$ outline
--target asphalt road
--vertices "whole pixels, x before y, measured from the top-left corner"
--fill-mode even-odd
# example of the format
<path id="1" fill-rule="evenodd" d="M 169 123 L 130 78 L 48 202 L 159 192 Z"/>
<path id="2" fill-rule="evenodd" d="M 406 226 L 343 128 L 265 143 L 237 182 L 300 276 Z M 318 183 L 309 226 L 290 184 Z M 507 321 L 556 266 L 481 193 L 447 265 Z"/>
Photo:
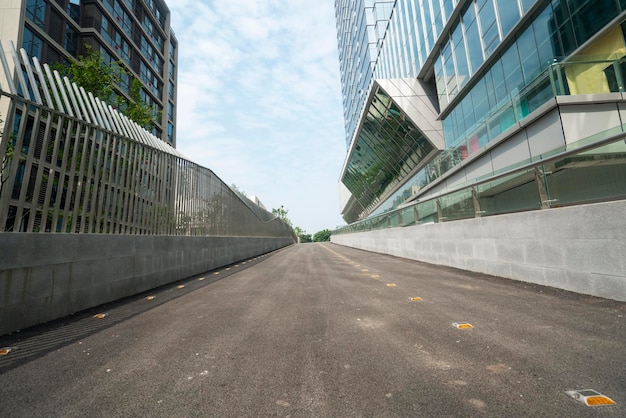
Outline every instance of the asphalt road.
<path id="1" fill-rule="evenodd" d="M 0 347 L 12 348 L 8 354 L 0 357 L 0 417 L 376 417 L 468 417 L 473 416 L 526 417 L 626 416 L 626 304 L 352 249 L 327 243 L 295 245 L 268 255 L 35 328 L 0 337 Z M 614 406 L 588 407 L 568 396 L 566 390 L 594 389 L 616 401 Z M 472 329 L 458 329 L 454 323 L 471 323 Z"/>

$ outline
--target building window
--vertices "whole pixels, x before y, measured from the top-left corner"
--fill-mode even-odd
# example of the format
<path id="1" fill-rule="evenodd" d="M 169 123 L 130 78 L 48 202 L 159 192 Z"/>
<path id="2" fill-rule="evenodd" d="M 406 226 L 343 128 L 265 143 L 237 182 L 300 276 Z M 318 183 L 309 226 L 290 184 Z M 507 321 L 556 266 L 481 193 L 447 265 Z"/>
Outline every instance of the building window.
<path id="1" fill-rule="evenodd" d="M 167 133 L 168 139 L 171 144 L 173 142 L 173 138 L 174 126 L 171 122 L 168 122 Z"/>
<path id="2" fill-rule="evenodd" d="M 79 0 L 69 0 L 67 7 L 67 12 L 70 17 L 75 21 L 80 24 L 80 5 L 81 1 Z"/>
<path id="3" fill-rule="evenodd" d="M 104 0 L 103 3 L 105 7 L 113 16 L 124 32 L 129 36 L 131 36 L 132 21 L 128 13 L 123 8 L 121 3 L 117 0 Z"/>
<path id="4" fill-rule="evenodd" d="M 45 18 L 47 3 L 43 0 L 28 0 L 26 6 L 26 17 L 30 19 L 32 22 L 44 30 L 45 22 Z"/>
<path id="5" fill-rule="evenodd" d="M 24 29 L 22 48 L 24 48 L 29 56 L 34 57 L 41 59 L 42 55 L 42 47 L 43 41 L 28 28 L 26 26 Z"/>
<path id="6" fill-rule="evenodd" d="M 72 56 L 76 56 L 78 47 L 78 35 L 74 29 L 68 24 L 66 24 L 65 36 L 64 41 L 64 49 L 69 52 Z"/>
<path id="7" fill-rule="evenodd" d="M 175 58 L 176 46 L 174 43 L 170 42 L 170 49 L 169 53 L 171 58 Z"/>
<path id="8" fill-rule="evenodd" d="M 141 61 L 139 74 L 140 78 L 149 89 L 158 97 L 160 97 L 161 90 L 159 81 L 157 76 L 145 65 L 143 61 Z"/>
<path id="9" fill-rule="evenodd" d="M 150 64 L 152 68 L 160 74 L 162 74 L 163 70 L 163 60 L 159 56 L 157 52 L 152 45 L 145 36 L 142 35 L 141 40 L 141 49 L 142 53 L 146 59 Z"/>
<path id="10" fill-rule="evenodd" d="M 122 73 L 121 71 L 119 85 L 122 90 L 127 93 L 130 94 L 131 77 L 130 76 L 127 72 L 123 71 Z"/>

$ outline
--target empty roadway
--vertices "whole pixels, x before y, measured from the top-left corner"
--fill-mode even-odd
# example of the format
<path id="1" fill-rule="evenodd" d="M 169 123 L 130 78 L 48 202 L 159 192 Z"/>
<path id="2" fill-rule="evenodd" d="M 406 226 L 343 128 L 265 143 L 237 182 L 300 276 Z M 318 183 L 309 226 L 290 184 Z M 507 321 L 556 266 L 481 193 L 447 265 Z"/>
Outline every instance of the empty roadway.
<path id="1" fill-rule="evenodd" d="M 315 417 L 564 416 L 626 416 L 626 304 L 357 250 L 328 243 L 295 245 L 260 257 L 46 325 L 0 337 L 0 347 L 12 348 L 8 354 L 0 357 L 0 417 L 98 416 L 107 417 L 257 417 L 268 416 Z M 565 390 L 594 389 L 617 401 L 615 406 L 587 407 L 566 395 Z M 472 329 L 457 329 L 455 323 L 471 323 Z"/>

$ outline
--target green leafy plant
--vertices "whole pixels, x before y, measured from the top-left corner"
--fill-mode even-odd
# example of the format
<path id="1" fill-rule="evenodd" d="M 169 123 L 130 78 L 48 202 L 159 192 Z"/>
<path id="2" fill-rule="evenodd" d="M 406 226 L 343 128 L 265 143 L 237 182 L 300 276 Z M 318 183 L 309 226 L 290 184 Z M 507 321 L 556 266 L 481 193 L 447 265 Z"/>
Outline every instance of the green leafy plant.
<path id="1" fill-rule="evenodd" d="M 156 111 L 142 100 L 141 95 L 142 82 L 124 69 L 121 62 L 117 61 L 106 62 L 99 51 L 93 51 L 90 45 L 85 45 L 86 54 L 80 55 L 78 59 L 68 64 L 57 64 L 52 67 L 61 74 L 105 102 L 117 108 L 126 116 L 144 128 L 150 130 L 159 116 Z M 130 100 L 115 93 L 115 86 L 119 84 L 125 74 L 132 78 L 129 92 Z"/>

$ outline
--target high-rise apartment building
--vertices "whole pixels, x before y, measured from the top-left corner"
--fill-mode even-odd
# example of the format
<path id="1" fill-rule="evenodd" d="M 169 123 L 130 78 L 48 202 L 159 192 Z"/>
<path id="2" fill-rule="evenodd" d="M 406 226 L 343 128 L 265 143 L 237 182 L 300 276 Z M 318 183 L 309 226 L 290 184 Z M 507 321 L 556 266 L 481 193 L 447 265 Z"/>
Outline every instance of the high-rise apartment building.
<path id="1" fill-rule="evenodd" d="M 0 40 L 5 41 L 12 40 L 18 48 L 23 47 L 29 55 L 39 58 L 42 62 L 51 64 L 68 61 L 86 53 L 88 47 L 99 52 L 106 62 L 119 61 L 125 70 L 142 82 L 141 97 L 158 115 L 153 134 L 175 147 L 177 54 L 177 41 L 170 27 L 170 12 L 164 0 L 22 0 L 9 2 L 0 5 Z M 125 73 L 118 84 L 116 93 L 130 98 L 131 76 Z"/>
<path id="2" fill-rule="evenodd" d="M 335 0 L 342 87 L 348 150 L 341 176 L 342 217 L 349 223 L 372 218 L 416 202 L 427 202 L 410 216 L 421 223 L 624 198 L 623 141 L 606 145 L 616 131 L 621 133 L 626 104 L 622 95 L 626 82 L 626 0 L 397 0 L 390 2 Z M 597 144 L 597 150 L 574 156 L 567 153 Z"/>

